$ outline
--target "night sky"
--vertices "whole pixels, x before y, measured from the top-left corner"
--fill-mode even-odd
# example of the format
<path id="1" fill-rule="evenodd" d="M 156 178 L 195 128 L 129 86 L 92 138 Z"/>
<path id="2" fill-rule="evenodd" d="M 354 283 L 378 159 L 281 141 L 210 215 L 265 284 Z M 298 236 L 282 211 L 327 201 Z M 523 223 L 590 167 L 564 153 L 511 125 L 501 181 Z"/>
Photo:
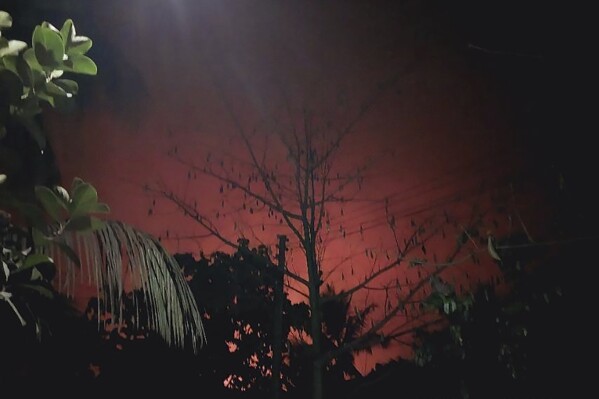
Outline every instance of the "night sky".
<path id="1" fill-rule="evenodd" d="M 156 219 L 147 219 L 148 200 L 139 194 L 141 185 L 164 179 L 176 188 L 184 185 L 185 172 L 176 173 L 176 165 L 166 154 L 176 146 L 192 157 L 214 149 L 226 138 L 235 142 L 234 127 L 221 99 L 226 96 L 248 130 L 267 115 L 281 113 L 282 92 L 299 107 L 306 105 L 341 120 L 359 107 L 382 82 L 395 78 L 396 82 L 380 96 L 374 109 L 361 120 L 345 150 L 357 165 L 370 156 L 380 158 L 370 180 L 372 197 L 398 196 L 393 206 L 402 214 L 418 212 L 458 192 L 471 190 L 473 184 L 513 171 L 527 148 L 527 116 L 538 106 L 530 94 L 538 88 L 543 74 L 538 30 L 517 26 L 530 22 L 520 15 L 515 23 L 494 26 L 494 14 L 486 10 L 470 10 L 475 16 L 461 15 L 459 11 L 424 2 L 347 2 L 310 3 L 261 2 L 257 3 L 159 1 L 122 4 L 111 2 L 90 6 L 94 26 L 85 33 L 96 38 L 94 53 L 100 72 L 89 87 L 83 86 L 81 96 L 89 96 L 80 112 L 50 121 L 57 157 L 66 182 L 75 174 L 94 182 L 114 211 L 114 216 L 157 233 Z M 209 184 L 201 192 L 202 202 L 214 207 L 219 197 Z M 346 114 L 335 113 L 334 105 L 342 101 L 348 104 Z M 516 42 L 515 28 L 523 31 L 521 40 Z M 80 22 L 80 32 L 85 32 L 85 20 Z"/>
<path id="2" fill-rule="evenodd" d="M 229 207 L 222 209 L 218 183 L 204 177 L 189 181 L 186 170 L 168 154 L 174 151 L 186 160 L 204 159 L 207 153 L 239 152 L 235 129 L 223 98 L 249 131 L 266 118 L 280 115 L 285 97 L 298 109 L 307 106 L 339 123 L 358 111 L 362 102 L 383 86 L 375 105 L 357 125 L 338 159 L 342 170 L 375 159 L 357 203 L 344 208 L 345 219 L 336 215 L 350 237 L 333 241 L 325 259 L 325 269 L 350 254 L 346 268 L 370 267 L 364 255 L 364 247 L 382 251 L 390 245 L 381 199 L 387 197 L 402 226 L 445 208 L 460 213 L 473 202 L 487 204 L 489 192 L 513 186 L 518 194 L 519 208 L 532 234 L 543 240 L 553 199 L 544 196 L 561 174 L 580 193 L 591 170 L 587 106 L 581 102 L 585 72 L 576 65 L 578 47 L 583 45 L 570 16 L 576 10 L 552 8 L 543 2 L 483 1 L 245 1 L 137 0 L 133 1 L 70 2 L 69 11 L 42 10 L 43 18 L 57 25 L 72 16 L 80 33 L 95 40 L 90 55 L 98 64 L 99 76 L 82 79 L 76 107 L 68 115 L 53 113 L 45 120 L 65 185 L 76 175 L 93 183 L 112 210 L 112 216 L 154 234 L 173 252 L 227 250 L 214 238 L 176 239 L 206 233 L 160 199 L 155 207 L 142 188 L 145 184 L 161 184 L 196 201 L 206 214 L 217 215 L 221 230 L 234 240 L 239 234 L 273 245 L 278 229 L 265 223 L 264 213 L 251 215 Z M 274 145 L 268 156 L 284 159 Z M 364 371 L 373 365 L 372 360 L 363 360 Z M 584 196 L 582 207 L 594 199 Z M 263 142 L 259 128 L 255 142 Z M 362 239 L 359 226 L 368 228 Z"/>

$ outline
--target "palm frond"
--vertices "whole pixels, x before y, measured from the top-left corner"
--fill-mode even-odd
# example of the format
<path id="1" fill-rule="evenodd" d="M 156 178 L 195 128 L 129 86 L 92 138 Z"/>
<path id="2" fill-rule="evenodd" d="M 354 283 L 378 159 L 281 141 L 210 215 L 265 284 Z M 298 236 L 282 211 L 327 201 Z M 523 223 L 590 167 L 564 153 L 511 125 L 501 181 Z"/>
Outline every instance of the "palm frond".
<path id="1" fill-rule="evenodd" d="M 123 322 L 123 291 L 128 290 L 140 290 L 143 296 L 142 304 L 136 301 L 136 306 L 145 306 L 145 309 L 136 309 L 136 314 L 146 314 L 145 320 L 134 318 L 135 327 L 143 325 L 160 335 L 167 344 L 182 348 L 190 346 L 196 354 L 206 341 L 205 332 L 195 300 L 181 270 L 174 257 L 167 252 L 155 238 L 124 223 L 115 221 L 107 221 L 102 228 L 89 233 L 73 233 L 64 236 L 66 243 L 78 255 L 81 265 L 76 264 L 73 258 L 57 247 L 50 247 L 49 251 L 54 259 L 58 272 L 56 286 L 57 290 L 69 296 L 73 296 L 78 286 L 86 281 L 97 289 L 99 313 L 110 312 L 114 322 Z"/>

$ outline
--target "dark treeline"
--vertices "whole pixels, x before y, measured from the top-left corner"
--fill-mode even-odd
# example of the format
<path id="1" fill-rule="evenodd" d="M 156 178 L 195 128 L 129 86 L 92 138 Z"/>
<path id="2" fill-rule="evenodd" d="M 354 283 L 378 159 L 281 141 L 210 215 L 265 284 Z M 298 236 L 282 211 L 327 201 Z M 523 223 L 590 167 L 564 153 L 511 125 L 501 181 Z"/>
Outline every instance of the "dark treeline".
<path id="1" fill-rule="evenodd" d="M 174 392 L 197 391 L 221 398 L 262 398 L 271 396 L 271 373 L 275 303 L 274 286 L 278 273 L 265 248 L 250 249 L 243 246 L 233 254 L 219 252 L 197 259 L 189 253 L 176 255 L 189 282 L 204 320 L 208 343 L 197 355 L 171 348 L 144 328 L 134 330 L 126 324 L 116 329 L 108 314 L 100 315 L 104 328 L 97 334 L 98 319 L 96 299 L 91 301 L 83 317 L 70 309 L 68 302 L 51 301 L 51 306 L 41 301 L 51 333 L 38 342 L 33 331 L 20 327 L 5 306 L 1 308 L 3 315 L 2 341 L 14 343 L 3 347 L 2 390 L 44 391 L 50 387 L 61 386 L 63 390 L 101 396 L 113 393 L 149 394 L 166 389 Z M 447 327 L 431 332 L 421 331 L 415 339 L 415 359 L 394 361 L 377 365 L 369 375 L 362 377 L 353 367 L 353 355 L 339 359 L 325 371 L 325 392 L 328 397 L 339 396 L 354 398 L 397 392 L 404 398 L 516 398 L 560 397 L 568 387 L 564 371 L 575 359 L 566 342 L 575 336 L 572 326 L 557 321 L 567 320 L 571 300 L 567 279 L 559 278 L 562 257 L 553 254 L 545 260 L 548 251 L 526 248 L 502 252 L 504 273 L 512 288 L 507 294 L 497 294 L 491 286 L 480 286 L 467 310 L 449 314 Z M 282 379 L 283 397 L 300 398 L 309 396 L 310 380 L 310 345 L 304 340 L 310 317 L 305 304 L 293 304 L 285 297 L 283 308 L 283 336 L 290 336 L 283 343 Z M 359 324 L 349 311 L 349 303 L 332 303 L 324 316 L 327 345 L 341 345 Z M 128 294 L 124 307 L 127 321 L 139 316 L 133 301 L 144 301 L 141 293 Z M 534 268 L 524 267 L 535 262 L 543 263 Z"/>

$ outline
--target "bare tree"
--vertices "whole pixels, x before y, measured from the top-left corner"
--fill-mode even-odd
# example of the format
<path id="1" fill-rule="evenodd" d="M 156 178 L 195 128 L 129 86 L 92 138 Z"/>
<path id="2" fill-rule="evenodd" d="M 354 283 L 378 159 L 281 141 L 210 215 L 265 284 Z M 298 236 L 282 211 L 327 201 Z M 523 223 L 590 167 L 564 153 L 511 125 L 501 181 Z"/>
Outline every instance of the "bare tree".
<path id="1" fill-rule="evenodd" d="M 358 165 L 339 158 L 342 146 L 356 131 L 359 124 L 393 83 L 393 79 L 381 85 L 341 123 L 331 122 L 331 115 L 323 115 L 307 107 L 294 107 L 284 95 L 279 115 L 248 130 L 231 103 L 225 98 L 225 106 L 234 125 L 236 136 L 245 155 L 223 151 L 217 156 L 208 153 L 203 162 L 192 162 L 175 149 L 169 154 L 188 170 L 189 178 L 200 173 L 219 181 L 221 197 L 235 200 L 234 210 L 263 215 L 263 219 L 274 220 L 274 225 L 268 227 L 269 233 L 283 229 L 302 252 L 301 260 L 290 262 L 285 272 L 287 288 L 299 293 L 306 299 L 311 310 L 310 336 L 313 360 L 313 399 L 323 399 L 323 375 L 328 364 L 341 354 L 389 344 L 395 341 L 400 343 L 417 328 L 424 328 L 438 323 L 441 319 L 436 313 L 427 315 L 423 306 L 429 294 L 435 292 L 448 295 L 455 288 L 441 278 L 451 266 L 477 261 L 479 253 L 488 250 L 476 233 L 482 224 L 482 213 L 473 211 L 467 223 L 456 223 L 445 213 L 432 214 L 420 222 L 412 221 L 408 227 L 408 234 L 399 224 L 405 214 L 395 215 L 390 204 L 392 200 L 383 198 L 377 203 L 395 247 L 382 250 L 366 249 L 365 253 L 373 266 L 355 283 L 347 285 L 347 262 L 337 265 L 325 264 L 324 251 L 334 238 L 343 239 L 352 234 L 363 234 L 369 225 L 355 222 L 356 216 L 342 210 L 358 198 L 373 160 L 366 160 Z M 356 301 L 353 314 L 359 318 L 362 311 L 378 301 L 378 312 L 366 312 L 369 319 L 361 333 L 350 342 L 344 342 L 332 351 L 322 351 L 322 305 L 328 301 L 345 298 L 356 299 L 361 292 L 365 303 L 362 308 Z M 196 200 L 181 193 L 173 192 L 165 185 L 156 184 L 145 188 L 155 197 L 172 203 L 186 216 L 231 247 L 236 247 L 236 238 L 225 236 L 214 216 L 210 216 L 198 208 Z M 458 238 L 453 245 L 438 247 L 447 250 L 445 256 L 435 256 L 426 247 L 442 242 L 450 234 Z M 327 279 L 344 286 L 336 295 L 323 295 L 323 285 Z M 268 134 L 261 134 L 260 129 L 268 130 Z M 242 195 L 230 198 L 231 193 Z M 345 222 L 355 225 L 351 229 Z"/>

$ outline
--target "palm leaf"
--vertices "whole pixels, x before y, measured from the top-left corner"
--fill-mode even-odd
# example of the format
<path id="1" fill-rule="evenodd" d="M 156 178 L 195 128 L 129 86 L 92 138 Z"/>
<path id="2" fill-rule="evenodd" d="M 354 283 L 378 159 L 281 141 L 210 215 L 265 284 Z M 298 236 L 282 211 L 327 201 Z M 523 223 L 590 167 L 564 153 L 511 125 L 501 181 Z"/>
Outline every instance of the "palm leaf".
<path id="1" fill-rule="evenodd" d="M 57 246 L 51 246 L 48 250 L 54 259 L 58 270 L 57 290 L 71 297 L 75 294 L 77 287 L 87 279 L 87 284 L 97 287 L 99 313 L 110 312 L 114 323 L 123 323 L 123 291 L 128 290 L 140 290 L 144 297 L 143 305 L 136 302 L 136 306 L 145 306 L 145 312 L 137 308 L 135 313 L 148 315 L 146 320 L 133 319 L 138 325 L 134 327 L 146 326 L 163 337 L 167 344 L 181 348 L 190 346 L 195 353 L 206 341 L 205 332 L 195 300 L 179 266 L 173 256 L 168 253 L 155 238 L 122 222 L 108 221 L 101 228 L 92 232 L 65 234 L 64 238 L 67 245 L 77 253 L 81 264 L 81 268 Z"/>

